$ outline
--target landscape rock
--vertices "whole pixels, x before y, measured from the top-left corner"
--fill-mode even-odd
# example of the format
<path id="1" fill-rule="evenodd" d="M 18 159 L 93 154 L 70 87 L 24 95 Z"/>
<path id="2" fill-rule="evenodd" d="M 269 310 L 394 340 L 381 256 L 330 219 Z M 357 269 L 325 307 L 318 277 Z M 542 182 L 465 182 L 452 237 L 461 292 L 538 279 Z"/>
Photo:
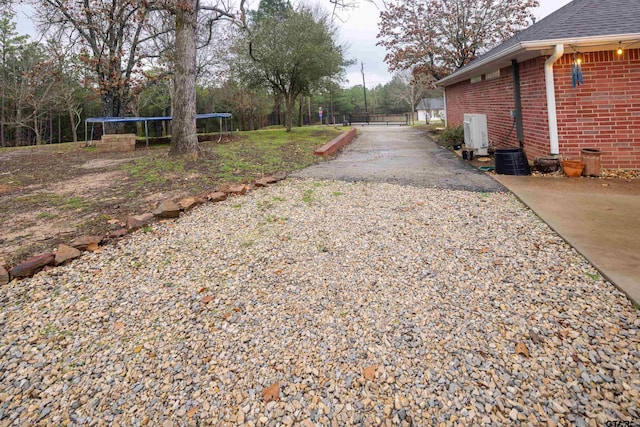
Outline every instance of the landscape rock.
<path id="1" fill-rule="evenodd" d="M 182 199 L 178 202 L 178 204 L 179 208 L 183 211 L 188 211 L 192 209 L 200 203 L 195 197 L 187 197 Z"/>
<path id="2" fill-rule="evenodd" d="M 40 254 L 25 260 L 10 270 L 10 274 L 12 278 L 23 278 L 31 276 L 40 270 L 44 267 L 48 265 L 53 264 L 55 258 L 55 254 L 51 252 Z"/>
<path id="3" fill-rule="evenodd" d="M 145 214 L 136 215 L 128 217 L 126 227 L 128 232 L 132 232 L 141 228 L 151 223 L 154 219 L 154 215 L 151 213 L 143 213 Z"/>
<path id="4" fill-rule="evenodd" d="M 171 200 L 163 200 L 153 212 L 153 214 L 155 217 L 163 219 L 168 218 L 175 218 L 179 217 L 180 211 L 180 206 Z"/>
<path id="5" fill-rule="evenodd" d="M 85 251 L 91 245 L 98 245 L 102 242 L 103 238 L 100 236 L 90 236 L 86 235 L 78 238 L 72 241 L 70 245 L 71 246 L 81 251 Z"/>
<path id="6" fill-rule="evenodd" d="M 54 265 L 56 266 L 61 265 L 73 259 L 77 258 L 81 256 L 81 251 L 73 247 L 63 244 L 61 244 L 55 253 Z"/>
<path id="7" fill-rule="evenodd" d="M 229 194 L 238 195 L 242 195 L 246 194 L 246 192 L 250 190 L 250 186 L 245 184 L 236 184 L 234 185 L 229 185 L 225 186 L 221 189 L 224 193 Z"/>
<path id="8" fill-rule="evenodd" d="M 9 274 L 7 270 L 3 267 L 5 266 L 0 265 L 0 285 L 2 285 L 8 283 L 10 278 L 9 279 Z"/>
<path id="9" fill-rule="evenodd" d="M 219 202 L 227 199 L 227 195 L 225 192 L 219 191 L 215 191 L 205 196 L 207 200 L 211 201 L 212 202 Z"/>
<path id="10" fill-rule="evenodd" d="M 125 227 L 109 232 L 108 237 L 110 239 L 117 239 L 123 237 L 128 234 L 127 228 L 123 228 Z"/>
<path id="11" fill-rule="evenodd" d="M 275 180 L 275 182 L 281 181 L 287 178 L 287 173 L 283 171 L 282 171 L 275 174 L 270 177 L 271 179 Z"/>
<path id="12" fill-rule="evenodd" d="M 266 177 L 257 180 L 254 182 L 255 186 L 259 188 L 263 187 L 267 187 L 269 184 L 270 183 Z"/>

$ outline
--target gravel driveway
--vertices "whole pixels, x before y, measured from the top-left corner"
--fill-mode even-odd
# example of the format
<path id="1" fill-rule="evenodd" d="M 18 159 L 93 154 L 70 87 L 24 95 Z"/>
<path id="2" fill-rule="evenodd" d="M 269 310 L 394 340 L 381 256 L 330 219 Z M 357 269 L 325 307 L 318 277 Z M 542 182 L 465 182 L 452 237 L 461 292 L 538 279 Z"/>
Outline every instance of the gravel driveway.
<path id="1" fill-rule="evenodd" d="M 377 183 L 293 179 L 215 204 L 201 206 L 178 220 L 154 225 L 152 231 L 138 233 L 65 266 L 0 288 L 0 426 L 17 425 L 304 425 L 503 425 L 508 424 L 602 426 L 606 420 L 638 421 L 640 417 L 640 315 L 617 289 L 599 277 L 596 270 L 510 194 L 499 192 L 471 192 Z"/>

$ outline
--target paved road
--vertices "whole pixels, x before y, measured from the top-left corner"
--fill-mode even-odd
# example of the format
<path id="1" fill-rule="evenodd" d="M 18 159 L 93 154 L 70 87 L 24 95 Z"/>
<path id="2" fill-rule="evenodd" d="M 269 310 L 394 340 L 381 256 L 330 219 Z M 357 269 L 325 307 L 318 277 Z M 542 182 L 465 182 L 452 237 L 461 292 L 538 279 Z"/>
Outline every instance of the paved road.
<path id="1" fill-rule="evenodd" d="M 430 141 L 421 131 L 405 126 L 364 126 L 358 128 L 359 136 L 336 159 L 310 167 L 298 172 L 294 176 L 308 178 L 360 181 L 387 182 L 415 186 L 476 191 L 505 191 L 504 187 L 486 175 L 460 160 L 449 151 Z"/>

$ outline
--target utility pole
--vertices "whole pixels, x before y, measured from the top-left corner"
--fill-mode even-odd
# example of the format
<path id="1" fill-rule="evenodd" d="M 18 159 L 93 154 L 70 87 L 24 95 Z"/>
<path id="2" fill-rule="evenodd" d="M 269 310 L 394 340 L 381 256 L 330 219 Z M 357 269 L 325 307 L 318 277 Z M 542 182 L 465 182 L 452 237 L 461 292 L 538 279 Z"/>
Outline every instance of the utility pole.
<path id="1" fill-rule="evenodd" d="M 367 101 L 366 92 L 365 80 L 364 71 L 364 65 L 361 61 L 361 70 L 363 81 L 364 102 L 365 104 L 365 112 L 368 113 Z"/>

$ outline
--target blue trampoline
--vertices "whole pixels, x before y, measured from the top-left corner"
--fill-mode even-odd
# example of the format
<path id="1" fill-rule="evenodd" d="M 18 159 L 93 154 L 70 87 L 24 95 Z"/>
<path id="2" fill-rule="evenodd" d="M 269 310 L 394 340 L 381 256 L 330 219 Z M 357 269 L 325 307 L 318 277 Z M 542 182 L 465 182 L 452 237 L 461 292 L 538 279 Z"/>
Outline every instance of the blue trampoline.
<path id="1" fill-rule="evenodd" d="M 172 120 L 172 116 L 161 116 L 159 117 L 105 117 L 89 118 L 85 119 L 85 146 L 88 146 L 88 124 L 91 123 L 91 140 L 93 140 L 94 126 L 97 123 L 101 123 L 103 128 L 103 134 L 106 134 L 104 123 L 119 123 L 144 122 L 145 128 L 146 146 L 148 147 L 149 143 L 148 130 L 148 121 L 168 121 Z M 232 117 L 232 113 L 205 113 L 196 115 L 196 120 L 203 119 L 218 118 L 220 121 L 220 138 L 222 138 L 223 123 Z"/>

